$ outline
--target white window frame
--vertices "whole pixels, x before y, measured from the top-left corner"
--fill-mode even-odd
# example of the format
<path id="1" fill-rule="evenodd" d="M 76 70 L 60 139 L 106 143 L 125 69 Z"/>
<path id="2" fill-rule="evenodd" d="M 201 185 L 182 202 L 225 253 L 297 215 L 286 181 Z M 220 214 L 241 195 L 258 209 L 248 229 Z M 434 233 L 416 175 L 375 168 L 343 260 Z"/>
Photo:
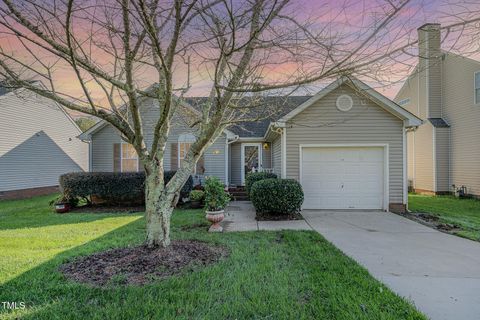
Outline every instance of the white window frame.
<path id="1" fill-rule="evenodd" d="M 180 153 L 181 148 L 181 144 L 190 144 L 190 146 L 196 141 L 196 137 L 193 134 L 189 133 L 184 133 L 179 135 L 177 143 L 177 168 L 180 168 L 181 160 L 185 160 L 185 157 L 181 158 Z M 196 174 L 196 167 L 195 165 L 193 172 L 193 174 Z"/>
<path id="2" fill-rule="evenodd" d="M 474 71 L 474 79 L 473 83 L 474 91 L 474 104 L 476 105 L 480 105 L 480 101 L 477 101 L 477 90 L 480 90 L 480 86 L 478 89 L 476 86 L 477 75 L 480 76 L 480 71 L 476 71 L 475 73 Z"/>
<path id="3" fill-rule="evenodd" d="M 123 155 L 123 149 L 126 144 L 128 146 L 132 144 L 130 144 L 123 141 L 122 141 L 120 145 L 120 172 L 124 172 L 123 169 L 123 160 L 136 160 L 136 171 L 133 172 L 139 172 L 139 160 L 138 155 L 137 153 L 135 158 L 124 158 Z M 129 170 L 128 172 L 130 172 Z"/>

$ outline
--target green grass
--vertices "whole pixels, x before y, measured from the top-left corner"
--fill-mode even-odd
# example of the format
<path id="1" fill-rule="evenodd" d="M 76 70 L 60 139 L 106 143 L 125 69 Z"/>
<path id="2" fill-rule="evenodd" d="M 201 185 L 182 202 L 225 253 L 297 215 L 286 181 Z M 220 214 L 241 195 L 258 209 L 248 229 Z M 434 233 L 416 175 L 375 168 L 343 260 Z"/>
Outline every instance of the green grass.
<path id="1" fill-rule="evenodd" d="M 382 284 L 371 277 L 368 272 L 343 254 L 315 232 L 299 231 L 209 234 L 204 227 L 195 226 L 204 223 L 204 214 L 199 210 L 178 210 L 173 214 L 172 235 L 175 239 L 196 239 L 224 245 L 231 250 L 230 256 L 216 264 L 142 287 L 124 287 L 94 288 L 66 280 L 58 270 L 59 265 L 76 257 L 111 248 L 141 244 L 144 237 L 144 218 L 137 214 L 102 214 L 70 213 L 62 216 L 52 213 L 47 204 L 51 197 L 39 197 L 29 200 L 0 202 L 0 301 L 26 302 L 25 310 L 10 311 L 0 309 L 0 319 L 237 319 L 425 319 L 408 302 L 394 294 Z"/>
<path id="2" fill-rule="evenodd" d="M 480 241 L 480 201 L 473 199 L 459 199 L 452 196 L 430 196 L 414 194 L 409 194 L 409 211 L 427 213 L 439 217 L 441 222 L 458 225 L 462 230 L 454 232 L 458 235 L 473 240 Z"/>

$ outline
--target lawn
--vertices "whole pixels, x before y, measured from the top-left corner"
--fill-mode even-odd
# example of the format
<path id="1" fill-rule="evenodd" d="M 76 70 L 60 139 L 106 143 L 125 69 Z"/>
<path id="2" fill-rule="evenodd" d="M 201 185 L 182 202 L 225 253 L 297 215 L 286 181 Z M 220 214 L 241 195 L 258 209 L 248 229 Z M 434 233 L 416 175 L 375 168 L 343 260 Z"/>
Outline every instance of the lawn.
<path id="1" fill-rule="evenodd" d="M 474 240 L 480 241 L 480 201 L 473 199 L 459 199 L 452 196 L 428 196 L 424 195 L 410 194 L 409 197 L 409 210 L 416 212 L 428 213 L 439 217 L 442 222 L 460 226 L 462 230 L 454 232 L 460 236 Z"/>
<path id="2" fill-rule="evenodd" d="M 140 214 L 103 214 L 71 213 L 64 215 L 53 214 L 46 203 L 53 197 L 39 197 L 29 200 L 0 202 L 0 301 L 25 302 L 26 309 L 14 311 L 3 310 L 0 303 L 0 319 L 256 319 L 425 319 L 411 304 L 394 294 L 382 284 L 371 277 L 366 270 L 347 257 L 316 233 L 304 231 L 260 232 L 214 234 L 207 233 L 201 210 L 175 210 L 172 223 L 172 236 L 176 239 L 195 239 L 227 246 L 231 253 L 229 257 L 215 264 L 141 287 L 131 286 L 113 286 L 101 289 L 71 282 L 58 272 L 59 265 L 76 257 L 111 248 L 140 244 L 144 236 L 144 220 Z"/>

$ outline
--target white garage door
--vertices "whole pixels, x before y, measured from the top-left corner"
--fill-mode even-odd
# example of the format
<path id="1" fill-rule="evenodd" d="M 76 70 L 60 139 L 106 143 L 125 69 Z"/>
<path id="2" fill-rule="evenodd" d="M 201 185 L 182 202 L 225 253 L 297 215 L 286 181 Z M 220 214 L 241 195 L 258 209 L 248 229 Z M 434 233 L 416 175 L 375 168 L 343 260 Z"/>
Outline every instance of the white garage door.
<path id="1" fill-rule="evenodd" d="M 384 149 L 380 147 L 309 147 L 302 149 L 302 173 L 301 180 L 305 195 L 303 209 L 382 209 L 384 193 Z"/>

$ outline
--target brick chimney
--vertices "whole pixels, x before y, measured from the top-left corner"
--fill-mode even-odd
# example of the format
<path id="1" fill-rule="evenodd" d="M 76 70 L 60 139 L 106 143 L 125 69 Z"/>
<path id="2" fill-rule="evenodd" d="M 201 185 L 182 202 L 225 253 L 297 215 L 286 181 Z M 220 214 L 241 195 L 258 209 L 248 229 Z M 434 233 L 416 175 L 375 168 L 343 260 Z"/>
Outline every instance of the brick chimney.
<path id="1" fill-rule="evenodd" d="M 420 117 L 425 118 L 442 118 L 442 65 L 441 42 L 441 37 L 440 24 L 432 23 L 428 23 L 418 28 L 419 64 L 418 63 L 419 78 L 419 95 Z"/>

